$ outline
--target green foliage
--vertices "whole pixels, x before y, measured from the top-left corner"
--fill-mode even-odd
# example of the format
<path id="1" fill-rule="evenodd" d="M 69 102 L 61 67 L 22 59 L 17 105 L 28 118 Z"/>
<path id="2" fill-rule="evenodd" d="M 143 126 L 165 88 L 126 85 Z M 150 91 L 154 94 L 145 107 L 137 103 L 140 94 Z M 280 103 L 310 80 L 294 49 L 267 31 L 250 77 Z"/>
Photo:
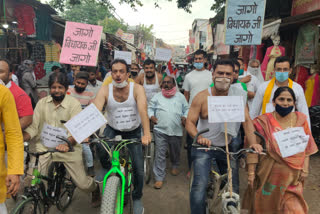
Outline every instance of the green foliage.
<path id="1" fill-rule="evenodd" d="M 101 21 L 99 21 L 99 25 L 103 26 L 103 31 L 106 33 L 115 34 L 119 28 L 123 30 L 123 31 L 127 31 L 128 25 L 123 22 L 123 20 L 119 21 L 119 20 L 113 17 L 105 17 L 105 19 Z"/>
<path id="2" fill-rule="evenodd" d="M 61 14 L 63 18 L 64 18 L 68 21 L 80 22 L 83 23 L 96 25 L 98 24 L 100 20 L 104 20 L 107 17 L 111 17 L 113 16 L 111 12 L 109 12 L 114 10 L 115 9 L 111 6 L 102 5 L 94 1 L 90 0 L 82 0 L 81 4 L 74 4 L 76 5 L 67 4 L 65 9 L 63 13 Z"/>
<path id="3" fill-rule="evenodd" d="M 153 28 L 153 25 L 148 26 L 143 24 L 140 24 L 138 28 L 138 30 L 141 36 L 144 41 L 153 41 L 153 37 L 154 37 L 152 32 Z"/>
<path id="4" fill-rule="evenodd" d="M 49 0 L 50 5 L 54 8 L 62 12 L 65 10 L 67 5 L 73 5 L 83 4 L 81 3 L 85 0 Z M 191 13 L 192 3 L 198 0 L 177 0 L 177 7 L 180 9 L 184 9 L 186 12 Z M 143 6 L 141 0 L 118 0 L 120 3 L 124 3 L 129 5 L 130 7 L 134 9 L 138 6 Z M 227 0 L 214 0 L 211 9 L 217 13 L 219 12 L 224 5 L 226 1 Z M 110 0 L 86 0 L 89 1 L 95 2 L 100 5 L 107 6 L 108 8 L 112 7 Z M 158 2 L 161 0 L 154 0 L 154 4 L 156 8 L 157 7 L 161 6 L 161 3 Z M 166 0 L 169 1 L 173 1 L 171 0 Z"/>

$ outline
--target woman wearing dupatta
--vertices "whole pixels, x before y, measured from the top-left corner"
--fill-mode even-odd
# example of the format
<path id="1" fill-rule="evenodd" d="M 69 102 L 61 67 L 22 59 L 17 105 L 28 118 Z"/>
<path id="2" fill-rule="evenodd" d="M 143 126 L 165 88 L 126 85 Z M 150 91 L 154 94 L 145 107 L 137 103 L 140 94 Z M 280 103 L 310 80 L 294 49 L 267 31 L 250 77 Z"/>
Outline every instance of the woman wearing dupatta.
<path id="1" fill-rule="evenodd" d="M 298 112 L 294 112 L 294 105 L 296 100 L 295 95 L 292 89 L 288 87 L 280 87 L 275 91 L 272 104 L 276 107 L 274 112 L 262 115 L 254 119 L 254 124 L 257 131 L 265 137 L 266 141 L 266 145 L 267 155 L 263 155 L 251 154 L 247 156 L 248 172 L 248 187 L 243 199 L 243 209 L 249 210 L 249 214 L 303 214 L 308 213 L 308 207 L 303 197 L 303 189 L 304 179 L 308 176 L 309 162 L 309 156 L 317 152 L 318 150 L 313 138 L 305 114 Z M 284 155 L 285 150 L 280 150 L 279 145 L 283 148 L 283 142 L 278 145 L 275 135 L 284 130 L 288 131 L 294 127 L 302 127 L 301 131 L 303 140 L 305 147 L 288 156 Z M 256 144 L 252 146 L 256 151 L 262 151 L 261 144 Z"/>

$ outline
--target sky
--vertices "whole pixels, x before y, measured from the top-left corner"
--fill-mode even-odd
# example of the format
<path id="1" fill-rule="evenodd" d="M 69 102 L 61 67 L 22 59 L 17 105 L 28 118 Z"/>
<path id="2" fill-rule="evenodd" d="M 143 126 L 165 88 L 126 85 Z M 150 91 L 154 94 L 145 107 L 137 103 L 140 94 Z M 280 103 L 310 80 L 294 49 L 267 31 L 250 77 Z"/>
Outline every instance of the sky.
<path id="1" fill-rule="evenodd" d="M 192 4 L 191 13 L 187 13 L 182 9 L 178 9 L 176 1 L 174 0 L 170 2 L 166 0 L 159 0 L 158 3 L 160 6 L 160 8 L 155 8 L 154 4 L 155 0 L 142 0 L 143 6 L 137 8 L 137 12 L 133 11 L 128 5 L 122 4 L 120 5 L 118 0 L 111 0 L 111 2 L 116 8 L 115 13 L 119 16 L 126 22 L 130 25 L 144 24 L 148 26 L 152 24 L 155 26 L 153 31 L 156 37 L 163 39 L 166 43 L 170 44 L 187 45 L 189 37 L 188 30 L 192 28 L 192 24 L 195 19 L 200 18 L 207 19 L 211 18 L 215 15 L 213 11 L 209 11 L 214 1 L 210 0 L 198 0 Z"/>
<path id="2" fill-rule="evenodd" d="M 141 0 L 143 7 L 137 7 L 135 12 L 129 5 L 125 4 L 119 4 L 119 0 L 109 0 L 114 5 L 115 9 L 115 14 L 117 18 L 121 18 L 127 23 L 131 26 L 143 24 L 148 26 L 152 24 L 154 25 L 153 32 L 156 37 L 164 40 L 167 44 L 187 45 L 189 37 L 188 30 L 192 28 L 192 24 L 194 20 L 198 18 L 207 19 L 211 18 L 216 14 L 212 11 L 209 11 L 213 3 L 213 0 L 198 0 L 192 4 L 191 13 L 187 13 L 182 9 L 178 9 L 177 6 L 176 0 L 173 0 L 170 2 L 166 0 L 159 0 L 157 1 L 161 8 L 155 8 L 154 4 L 155 0 Z M 44 4 L 47 0 L 41 0 Z"/>

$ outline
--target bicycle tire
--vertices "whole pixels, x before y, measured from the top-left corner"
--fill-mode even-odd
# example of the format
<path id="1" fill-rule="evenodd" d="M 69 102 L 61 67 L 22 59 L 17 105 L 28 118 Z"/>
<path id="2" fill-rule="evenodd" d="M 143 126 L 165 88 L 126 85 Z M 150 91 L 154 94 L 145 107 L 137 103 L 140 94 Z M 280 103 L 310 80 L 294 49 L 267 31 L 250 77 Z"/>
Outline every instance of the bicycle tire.
<path id="1" fill-rule="evenodd" d="M 24 199 L 16 205 L 12 211 L 11 210 L 10 214 L 19 214 L 28 213 L 41 214 L 45 214 L 46 212 L 43 202 L 41 200 L 39 201 L 32 197 L 30 197 L 25 199 Z M 28 210 L 27 206 L 29 205 L 31 206 Z M 36 209 L 36 212 L 33 211 Z M 42 206 L 37 206 L 40 205 Z M 35 209 L 33 208 L 36 207 Z M 32 211 L 34 212 L 31 212 Z"/>
<path id="2" fill-rule="evenodd" d="M 146 156 L 144 162 L 145 160 L 145 183 L 148 184 L 150 183 L 152 176 L 153 167 L 155 151 L 154 144 L 155 143 L 151 142 L 146 149 Z"/>
<path id="3" fill-rule="evenodd" d="M 106 186 L 105 185 L 104 193 L 102 197 L 100 213 L 103 214 L 120 214 L 121 206 L 121 181 L 119 177 L 117 176 L 112 176 L 107 179 Z"/>
<path id="4" fill-rule="evenodd" d="M 228 206 L 228 210 L 229 212 L 227 213 L 234 214 L 239 214 L 238 208 L 237 210 L 234 206 L 230 205 L 232 206 Z"/>
<path id="5" fill-rule="evenodd" d="M 71 204 L 74 191 L 76 187 L 76 186 L 73 182 L 71 176 L 68 180 L 65 176 L 66 176 L 66 170 L 63 164 L 61 165 L 57 164 L 59 163 L 51 163 L 48 169 L 48 176 L 51 178 L 55 177 L 53 176 L 58 176 L 57 180 L 53 181 L 58 183 L 57 187 L 60 188 L 58 197 L 57 195 L 56 197 L 56 207 L 62 212 Z M 58 169 L 58 167 L 63 167 L 62 169 Z"/>

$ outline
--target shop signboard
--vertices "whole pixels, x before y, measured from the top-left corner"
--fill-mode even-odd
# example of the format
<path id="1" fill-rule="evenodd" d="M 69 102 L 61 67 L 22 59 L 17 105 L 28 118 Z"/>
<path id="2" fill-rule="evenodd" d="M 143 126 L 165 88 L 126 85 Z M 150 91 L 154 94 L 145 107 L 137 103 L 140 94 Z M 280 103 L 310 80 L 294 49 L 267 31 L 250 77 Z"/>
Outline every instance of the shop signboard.
<path id="1" fill-rule="evenodd" d="M 311 12 L 320 9 L 320 1 L 318 0 L 293 0 L 292 5 L 291 15 L 294 16 Z"/>
<path id="2" fill-rule="evenodd" d="M 91 25 L 87 24 L 72 22 L 66 22 L 63 44 L 60 59 L 60 63 L 65 64 L 71 64 L 87 66 L 96 66 L 100 47 L 102 28 L 102 26 Z"/>
<path id="3" fill-rule="evenodd" d="M 230 45 L 260 45 L 264 20 L 265 8 L 266 0 L 227 0 L 226 5 L 224 25 L 225 25 L 225 44 Z"/>
<path id="4" fill-rule="evenodd" d="M 216 50 L 216 54 L 219 55 L 228 55 L 230 52 L 230 47 L 229 45 L 225 45 L 224 40 L 224 25 L 222 24 L 217 24 L 216 29 L 214 45 Z"/>

